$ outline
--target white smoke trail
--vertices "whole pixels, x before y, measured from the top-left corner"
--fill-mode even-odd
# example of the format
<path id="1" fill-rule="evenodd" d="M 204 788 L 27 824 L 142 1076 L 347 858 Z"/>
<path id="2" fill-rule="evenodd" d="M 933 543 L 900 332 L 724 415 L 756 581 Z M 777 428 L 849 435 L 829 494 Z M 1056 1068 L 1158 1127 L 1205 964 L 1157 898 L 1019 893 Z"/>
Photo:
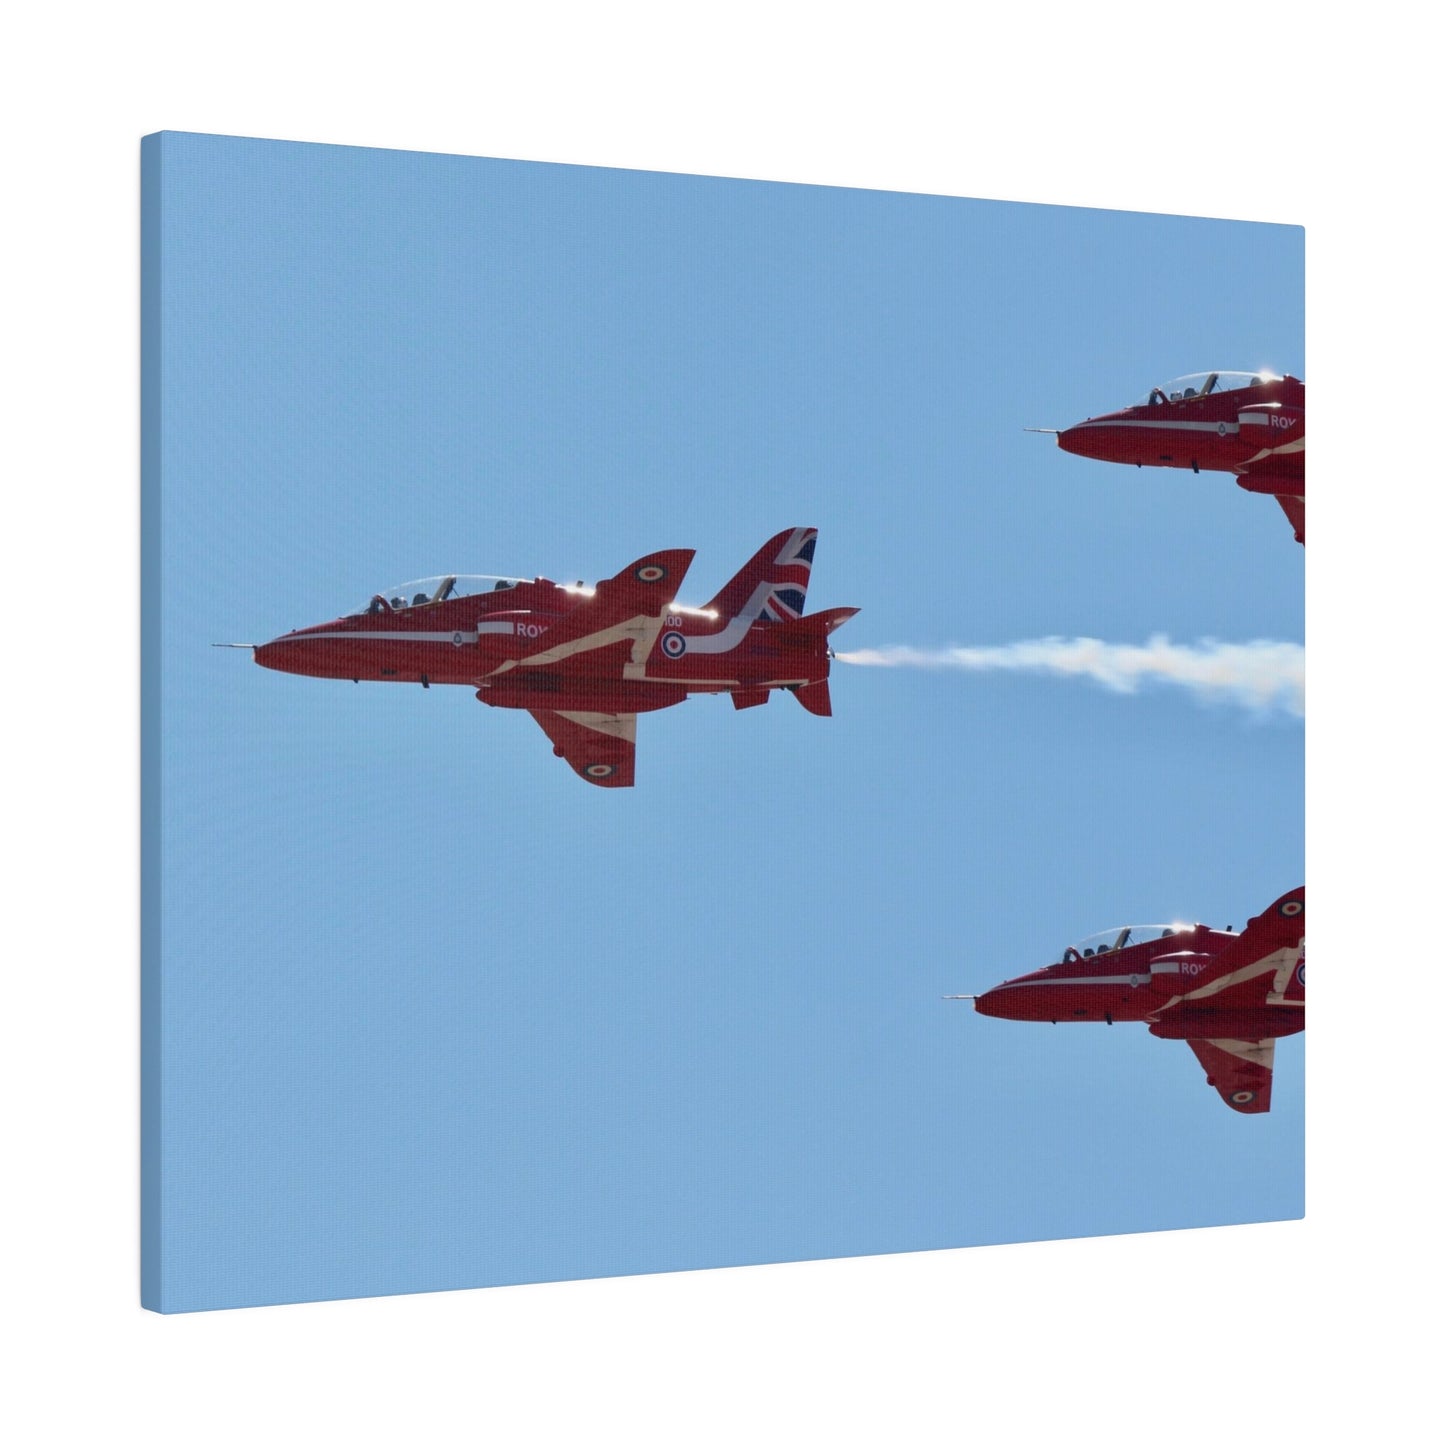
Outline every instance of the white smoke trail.
<path id="1" fill-rule="evenodd" d="M 1089 678 L 1115 692 L 1135 694 L 1143 683 L 1157 682 L 1181 686 L 1202 699 L 1234 702 L 1261 713 L 1277 710 L 1304 717 L 1304 648 L 1297 644 L 1263 639 L 1235 645 L 1207 639 L 1192 645 L 1172 643 L 1160 633 L 1143 645 L 1113 644 L 1094 639 L 1053 637 L 994 646 L 925 649 L 897 646 L 836 653 L 838 661 L 860 666 L 978 671 L 1004 670 Z"/>

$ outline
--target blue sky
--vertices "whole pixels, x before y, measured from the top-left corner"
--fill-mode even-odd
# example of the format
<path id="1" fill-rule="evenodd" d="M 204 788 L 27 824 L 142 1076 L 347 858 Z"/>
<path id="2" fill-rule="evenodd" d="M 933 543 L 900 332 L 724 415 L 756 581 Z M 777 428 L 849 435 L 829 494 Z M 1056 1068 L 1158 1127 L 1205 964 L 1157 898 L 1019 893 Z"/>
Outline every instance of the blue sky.
<path id="1" fill-rule="evenodd" d="M 639 721 L 638 788 L 617 794 L 581 784 L 527 716 L 480 707 L 467 689 L 341 685 L 266 673 L 211 641 L 258 640 L 353 609 L 383 585 L 447 570 L 595 580 L 662 546 L 699 550 L 681 600 L 702 603 L 768 535 L 793 524 L 821 529 L 809 606 L 858 605 L 838 647 L 991 645 L 1045 636 L 1303 641 L 1303 557 L 1277 507 L 1219 475 L 1140 471 L 1072 459 L 1024 427 L 1069 425 L 1184 371 L 1233 366 L 1303 373 L 1303 233 L 1295 228 L 168 134 L 160 144 L 160 604 L 162 1026 L 162 1298 L 180 1309 L 1288 1217 L 1302 1210 L 1303 1039 L 1281 1042 L 1272 1115 L 1245 1120 L 1223 1107 L 1188 1050 L 1133 1027 L 1052 1029 L 986 1020 L 943 1000 L 1048 962 L 1070 940 L 1114 923 L 1187 917 L 1236 926 L 1303 877 L 1303 725 L 1159 688 L 1128 697 L 1053 677 L 837 668 L 827 721 L 782 698 L 746 713 L 705 698 Z"/>

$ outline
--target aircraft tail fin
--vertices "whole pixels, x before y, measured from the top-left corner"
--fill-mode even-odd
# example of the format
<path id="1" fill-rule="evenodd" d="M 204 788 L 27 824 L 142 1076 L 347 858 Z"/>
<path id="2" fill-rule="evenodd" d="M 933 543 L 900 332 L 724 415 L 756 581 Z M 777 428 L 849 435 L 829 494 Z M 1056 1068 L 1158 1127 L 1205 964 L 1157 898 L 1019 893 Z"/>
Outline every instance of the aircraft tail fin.
<path id="1" fill-rule="evenodd" d="M 724 622 L 743 617 L 748 625 L 762 618 L 782 622 L 800 618 L 804 610 L 817 534 L 816 528 L 791 528 L 779 533 L 764 544 L 708 605 Z"/>

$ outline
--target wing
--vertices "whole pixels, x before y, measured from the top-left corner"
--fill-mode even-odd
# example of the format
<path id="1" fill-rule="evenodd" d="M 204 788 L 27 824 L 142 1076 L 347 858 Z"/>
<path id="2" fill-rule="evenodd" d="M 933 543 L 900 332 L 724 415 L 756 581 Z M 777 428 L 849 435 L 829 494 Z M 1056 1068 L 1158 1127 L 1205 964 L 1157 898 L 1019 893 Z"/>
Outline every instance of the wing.
<path id="1" fill-rule="evenodd" d="M 584 652 L 620 644 L 630 644 L 629 661 L 624 659 L 623 676 L 631 676 L 630 665 L 638 676 L 695 553 L 689 548 L 652 553 L 635 561 L 612 578 L 598 583 L 594 596 L 576 607 L 565 617 L 548 628 L 530 650 L 502 664 L 495 672 L 502 673 L 519 666 L 533 668 L 551 665 Z"/>
<path id="2" fill-rule="evenodd" d="M 583 780 L 603 787 L 630 787 L 634 785 L 636 714 L 543 711 L 533 710 L 532 715 L 552 742 L 555 755 L 564 758 Z"/>
<path id="3" fill-rule="evenodd" d="M 1205 1070 L 1207 1082 L 1217 1090 L 1224 1102 L 1237 1111 L 1246 1114 L 1267 1113 L 1270 1108 L 1274 1058 L 1274 1039 L 1253 1042 L 1227 1039 L 1188 1039 L 1188 1043 Z"/>
<path id="4" fill-rule="evenodd" d="M 1200 1009 L 1233 1009 L 1297 1003 L 1303 1009 L 1303 950 L 1305 934 L 1305 888 L 1299 887 L 1280 897 L 1261 914 L 1249 920 L 1244 930 L 1210 962 L 1185 993 L 1181 993 L 1160 1016 L 1168 1018 L 1171 1008 L 1193 1013 Z"/>
<path id="5" fill-rule="evenodd" d="M 1295 540 L 1301 544 L 1305 544 L 1305 500 L 1303 496 L 1276 494 L 1276 498 L 1293 528 Z"/>

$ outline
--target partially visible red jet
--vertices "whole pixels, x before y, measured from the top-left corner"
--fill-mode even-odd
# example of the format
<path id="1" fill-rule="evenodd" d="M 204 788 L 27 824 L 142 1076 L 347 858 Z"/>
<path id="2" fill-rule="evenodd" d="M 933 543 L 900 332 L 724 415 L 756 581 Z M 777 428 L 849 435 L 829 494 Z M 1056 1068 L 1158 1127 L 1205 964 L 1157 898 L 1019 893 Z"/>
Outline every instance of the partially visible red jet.
<path id="1" fill-rule="evenodd" d="M 1305 1026 L 1305 889 L 1300 887 L 1280 897 L 1239 934 L 1189 924 L 1133 926 L 1098 934 L 1065 950 L 1061 961 L 971 997 L 977 1012 L 996 1018 L 1052 1022 L 1145 1022 L 1154 1036 L 1186 1040 L 1204 1068 L 1208 1082 L 1234 1110 L 1251 1115 L 1270 1109 L 1275 1039 L 1302 1031 Z"/>
<path id="2" fill-rule="evenodd" d="M 1189 375 L 1152 389 L 1141 401 L 1114 413 L 1091 418 L 1057 434 L 1058 446 L 1076 455 L 1119 463 L 1232 472 L 1243 489 L 1274 496 L 1287 516 L 1298 542 L 1305 542 L 1305 384 L 1291 376 L 1275 377 L 1262 373 L 1217 371 Z"/>
<path id="3" fill-rule="evenodd" d="M 858 611 L 851 607 L 803 615 L 817 532 L 795 527 L 773 536 L 703 610 L 678 606 L 674 598 L 695 554 L 686 548 L 645 555 L 593 589 L 559 585 L 549 580 L 446 575 L 410 582 L 375 595 L 363 611 L 254 646 L 254 660 L 264 667 L 313 677 L 471 686 L 484 704 L 529 710 L 562 756 L 584 780 L 608 788 L 634 785 L 636 714 L 679 704 L 691 693 L 728 693 L 738 710 L 767 702 L 772 689 L 790 690 L 807 711 L 830 716 L 828 635 Z"/>

